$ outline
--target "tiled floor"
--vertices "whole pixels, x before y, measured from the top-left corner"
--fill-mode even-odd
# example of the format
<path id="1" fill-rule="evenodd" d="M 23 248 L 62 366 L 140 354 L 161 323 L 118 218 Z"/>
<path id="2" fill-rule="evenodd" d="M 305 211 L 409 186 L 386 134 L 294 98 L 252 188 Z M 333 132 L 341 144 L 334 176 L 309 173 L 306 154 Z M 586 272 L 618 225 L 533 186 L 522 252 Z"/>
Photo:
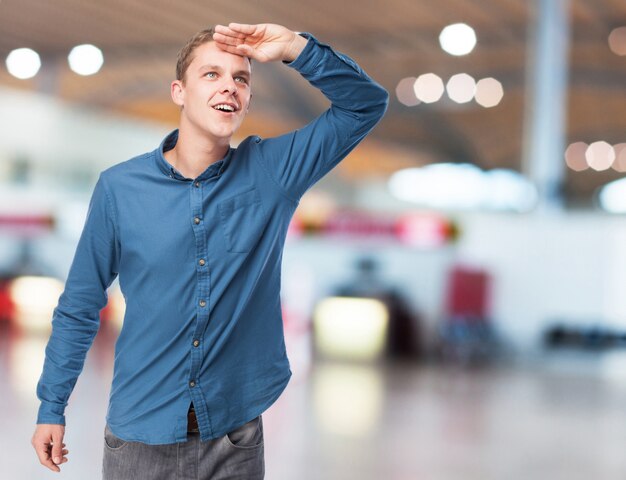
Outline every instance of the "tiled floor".
<path id="1" fill-rule="evenodd" d="M 622 355 L 584 357 L 573 355 L 537 359 L 533 361 L 470 371 L 457 368 L 436 366 L 378 366 L 320 364 L 295 377 L 284 394 L 264 416 L 266 446 L 267 480 L 357 479 L 362 480 L 530 480 L 617 480 L 626 478 L 626 366 Z M 37 406 L 34 390 L 42 364 L 45 338 L 0 336 L 0 476 L 1 480 L 58 478 L 82 480 L 100 479 L 104 418 L 111 375 L 112 338 L 99 334 L 68 406 L 66 440 L 71 458 L 58 475 L 40 466 L 30 446 Z"/>

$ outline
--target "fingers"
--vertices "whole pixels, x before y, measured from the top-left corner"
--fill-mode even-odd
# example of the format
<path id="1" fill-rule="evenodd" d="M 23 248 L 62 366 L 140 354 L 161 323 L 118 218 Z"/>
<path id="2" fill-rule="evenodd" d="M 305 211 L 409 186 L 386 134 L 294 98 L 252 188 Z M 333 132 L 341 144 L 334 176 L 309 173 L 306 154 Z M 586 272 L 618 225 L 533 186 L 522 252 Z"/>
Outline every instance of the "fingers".
<path id="1" fill-rule="evenodd" d="M 250 46 L 245 44 L 240 41 L 227 36 L 216 33 L 213 37 L 218 47 L 227 52 L 241 56 L 254 57 L 256 51 Z"/>
<path id="2" fill-rule="evenodd" d="M 229 37 L 233 39 L 244 39 L 248 34 L 231 29 L 229 26 L 217 25 L 214 28 L 215 33 L 225 37 Z M 214 37 L 215 40 L 215 34 Z"/>
<path id="3" fill-rule="evenodd" d="M 48 443 L 41 441 L 34 440 L 33 443 L 36 453 L 41 464 L 53 471 L 60 472 L 60 468 L 52 461 L 50 454 L 50 447 Z"/>
<path id="4" fill-rule="evenodd" d="M 63 458 L 62 449 L 63 439 L 60 434 L 55 432 L 52 436 L 53 445 L 52 446 L 52 459 L 54 463 L 58 465 L 62 463 L 62 456 Z"/>
<path id="5" fill-rule="evenodd" d="M 70 460 L 65 456 L 69 454 L 69 450 L 64 448 L 61 453 L 62 453 L 61 462 L 57 464 L 59 465 L 67 462 Z M 53 461 L 55 460 L 52 461 L 55 463 L 57 463 Z M 62 445 L 65 446 L 65 444 Z"/>
<path id="6" fill-rule="evenodd" d="M 235 37 L 220 33 L 215 32 L 213 36 L 213 40 L 218 43 L 221 44 L 235 46 L 242 43 L 243 40 L 240 39 Z"/>
<path id="7" fill-rule="evenodd" d="M 234 23 L 229 23 L 228 27 L 232 30 L 236 32 L 238 32 L 245 35 L 252 35 L 257 30 L 257 26 L 255 25 L 244 24 Z"/>
<path id="8" fill-rule="evenodd" d="M 63 425 L 55 424 L 38 424 L 32 438 L 31 442 L 41 464 L 53 471 L 60 472 L 59 465 L 68 462 L 66 455 L 70 452 L 65 447 L 63 440 L 65 429 Z"/>
<path id="9" fill-rule="evenodd" d="M 219 42 L 216 42 L 216 45 L 221 49 L 227 52 L 237 55 L 243 55 L 238 51 L 237 46 Z"/>
<path id="10" fill-rule="evenodd" d="M 255 49 L 248 45 L 242 44 L 236 47 L 237 52 L 235 52 L 239 55 L 250 57 L 255 57 L 254 52 L 255 54 Z"/>

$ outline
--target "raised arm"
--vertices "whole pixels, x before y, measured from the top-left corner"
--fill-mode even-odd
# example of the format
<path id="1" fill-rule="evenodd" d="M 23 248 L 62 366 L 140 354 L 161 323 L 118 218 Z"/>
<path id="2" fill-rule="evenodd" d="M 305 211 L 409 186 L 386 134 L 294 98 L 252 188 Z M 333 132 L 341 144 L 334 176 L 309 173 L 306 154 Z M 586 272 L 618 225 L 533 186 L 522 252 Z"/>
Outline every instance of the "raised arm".
<path id="1" fill-rule="evenodd" d="M 295 69 L 313 86 L 321 91 L 332 104 L 329 109 L 305 127 L 278 137 L 264 140 L 258 139 L 252 147 L 256 149 L 257 157 L 270 177 L 284 192 L 289 198 L 298 201 L 302 194 L 343 159 L 371 130 L 382 117 L 387 107 L 388 93 L 376 83 L 350 58 L 317 41 L 313 36 L 307 33 L 296 33 L 282 26 L 271 24 L 251 25 L 231 24 L 227 27 L 217 26 L 214 38 L 220 47 L 232 53 L 248 56 L 259 61 L 282 61 L 288 66 Z"/>

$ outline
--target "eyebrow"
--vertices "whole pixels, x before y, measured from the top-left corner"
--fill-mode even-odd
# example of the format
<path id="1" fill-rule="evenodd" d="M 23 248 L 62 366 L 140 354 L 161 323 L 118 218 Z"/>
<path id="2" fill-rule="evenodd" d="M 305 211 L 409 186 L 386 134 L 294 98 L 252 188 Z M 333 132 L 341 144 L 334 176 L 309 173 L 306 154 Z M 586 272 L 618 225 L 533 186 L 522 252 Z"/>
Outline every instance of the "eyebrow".
<path id="1" fill-rule="evenodd" d="M 213 65 L 205 64 L 200 67 L 199 70 L 209 69 L 210 70 L 222 70 L 222 67 L 221 67 L 217 65 Z"/>

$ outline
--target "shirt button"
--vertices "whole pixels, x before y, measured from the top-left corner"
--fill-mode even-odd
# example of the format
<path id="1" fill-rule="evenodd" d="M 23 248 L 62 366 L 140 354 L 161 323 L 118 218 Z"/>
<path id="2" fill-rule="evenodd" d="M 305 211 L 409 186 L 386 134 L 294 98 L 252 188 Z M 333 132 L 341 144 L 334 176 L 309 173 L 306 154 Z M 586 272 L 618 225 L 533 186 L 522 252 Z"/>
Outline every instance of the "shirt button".
<path id="1" fill-rule="evenodd" d="M 200 218 L 199 217 L 195 217 L 194 219 L 194 223 L 197 224 L 201 223 L 200 222 Z"/>
<path id="2" fill-rule="evenodd" d="M 195 385 L 195 381 L 190 381 L 189 384 L 190 387 L 195 387 L 196 383 Z"/>
<path id="3" fill-rule="evenodd" d="M 198 340 L 194 340 L 193 342 L 193 346 L 196 347 L 198 347 L 200 343 L 200 341 Z"/>
<path id="4" fill-rule="evenodd" d="M 196 181 L 195 183 L 195 187 L 198 188 L 200 187 L 200 182 Z"/>
<path id="5" fill-rule="evenodd" d="M 202 266 L 204 266 L 206 262 L 205 261 L 204 259 L 200 259 L 199 261 L 199 265 Z"/>
<path id="6" fill-rule="evenodd" d="M 204 300 L 200 300 L 199 305 L 202 307 L 206 306 L 206 301 Z"/>

